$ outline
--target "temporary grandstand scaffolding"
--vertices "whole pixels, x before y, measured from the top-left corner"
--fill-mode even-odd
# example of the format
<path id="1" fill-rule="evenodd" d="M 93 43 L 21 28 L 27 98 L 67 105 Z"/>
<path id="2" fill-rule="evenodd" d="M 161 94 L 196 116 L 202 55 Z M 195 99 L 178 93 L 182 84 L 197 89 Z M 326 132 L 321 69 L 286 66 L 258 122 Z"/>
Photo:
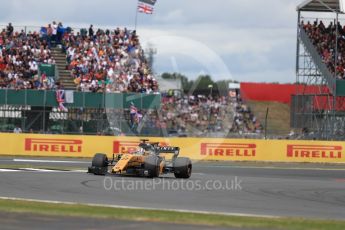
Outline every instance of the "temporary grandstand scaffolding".
<path id="1" fill-rule="evenodd" d="M 345 115 L 344 102 L 345 90 L 343 90 L 344 80 L 336 80 L 337 72 L 336 67 L 334 72 L 329 69 L 318 52 L 316 48 L 306 32 L 300 25 L 304 18 L 304 14 L 310 14 L 310 12 L 319 16 L 314 18 L 320 18 L 320 13 L 324 13 L 333 14 L 335 25 L 338 24 L 340 14 L 344 12 L 343 0 L 307 0 L 297 7 L 298 14 L 297 37 L 296 75 L 297 80 L 296 93 L 292 98 L 291 111 L 291 124 L 293 128 L 300 129 L 306 134 L 304 137 L 314 139 L 323 139 L 327 140 L 336 139 L 345 140 Z M 338 48 L 338 39 L 335 39 L 335 47 L 334 60 L 335 66 L 337 66 Z M 336 27 L 336 38 L 339 38 L 339 33 L 337 25 Z"/>

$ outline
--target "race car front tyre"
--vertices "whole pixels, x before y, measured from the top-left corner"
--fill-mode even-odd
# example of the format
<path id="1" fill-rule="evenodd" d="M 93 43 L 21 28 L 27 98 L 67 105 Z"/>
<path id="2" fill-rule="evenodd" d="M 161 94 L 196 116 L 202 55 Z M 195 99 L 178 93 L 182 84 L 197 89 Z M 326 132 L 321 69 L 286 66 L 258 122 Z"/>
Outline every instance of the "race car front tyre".
<path id="1" fill-rule="evenodd" d="M 89 169 L 89 173 L 91 171 L 96 175 L 105 175 L 107 173 L 108 165 L 108 159 L 106 155 L 98 153 L 98 154 L 95 155 L 92 161 L 92 166 L 91 168 L 92 170 Z"/>
<path id="2" fill-rule="evenodd" d="M 147 170 L 148 177 L 151 178 L 159 177 L 160 171 L 160 158 L 156 156 L 149 156 L 145 158 L 144 168 L 146 172 Z"/>
<path id="3" fill-rule="evenodd" d="M 177 158 L 174 162 L 173 167 L 174 165 L 174 174 L 176 178 L 183 179 L 187 179 L 191 177 L 192 171 L 192 163 L 190 159 L 188 158 Z"/>

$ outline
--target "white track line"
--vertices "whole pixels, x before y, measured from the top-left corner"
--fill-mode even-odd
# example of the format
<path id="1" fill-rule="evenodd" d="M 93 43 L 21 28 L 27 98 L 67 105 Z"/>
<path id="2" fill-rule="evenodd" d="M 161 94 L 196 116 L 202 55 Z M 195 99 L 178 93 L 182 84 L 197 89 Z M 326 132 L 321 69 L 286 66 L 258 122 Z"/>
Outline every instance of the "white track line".
<path id="1" fill-rule="evenodd" d="M 41 172 L 64 172 L 66 171 L 58 170 L 54 170 L 42 169 L 28 168 L 20 168 L 20 170 L 26 171 Z"/>
<path id="2" fill-rule="evenodd" d="M 191 210 L 175 209 L 170 209 L 148 208 L 132 206 L 112 205 L 97 204 L 91 203 L 85 203 L 67 202 L 55 201 L 47 200 L 29 199 L 10 197 L 0 197 L 0 199 L 5 200 L 22 201 L 35 202 L 48 203 L 55 204 L 76 205 L 83 205 L 95 207 L 121 208 L 122 209 L 137 209 L 151 211 L 169 211 L 183 213 L 205 214 L 212 215 L 222 215 L 226 216 L 243 217 L 267 218 L 284 218 L 280 216 L 266 215 L 258 215 L 254 214 L 238 213 L 218 212 L 200 211 Z"/>
<path id="3" fill-rule="evenodd" d="M 66 173 L 73 172 L 79 172 L 77 173 L 81 172 L 86 173 L 86 170 L 60 170 L 56 169 L 58 170 L 48 169 L 44 169 L 28 168 L 20 168 L 19 170 L 27 171 L 36 172 L 55 172 L 53 173 L 58 172 Z"/>
<path id="4" fill-rule="evenodd" d="M 8 169 L 0 169 L 0 172 L 20 172 L 20 170 Z"/>
<path id="5" fill-rule="evenodd" d="M 41 160 L 25 159 L 13 159 L 13 162 L 23 162 L 40 163 L 59 163 L 76 164 L 90 164 L 90 162 L 80 161 L 70 161 L 54 160 Z"/>
<path id="6" fill-rule="evenodd" d="M 61 170 L 45 169 L 27 168 L 21 168 L 17 169 L 0 169 L 0 173 L 3 172 L 19 172 L 32 173 L 36 172 L 41 173 L 85 173 L 88 171 L 84 170 Z"/>

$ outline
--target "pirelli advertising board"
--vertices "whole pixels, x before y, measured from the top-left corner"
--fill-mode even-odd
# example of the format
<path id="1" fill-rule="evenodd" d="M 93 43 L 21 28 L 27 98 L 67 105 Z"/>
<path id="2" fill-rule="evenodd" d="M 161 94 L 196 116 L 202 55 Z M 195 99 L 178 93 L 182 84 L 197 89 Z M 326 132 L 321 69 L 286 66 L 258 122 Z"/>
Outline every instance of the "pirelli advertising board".
<path id="1" fill-rule="evenodd" d="M 146 138 L 153 142 L 159 142 L 161 146 L 173 146 L 180 147 L 181 151 L 181 156 L 189 157 L 194 160 L 238 161 L 259 161 L 292 162 L 339 163 L 345 163 L 345 142 L 302 141 L 260 140 L 220 139 L 186 138 Z M 0 134 L 1 146 L 0 151 L 0 155 L 21 156 L 71 157 L 91 157 L 96 153 L 105 153 L 109 155 L 123 153 L 129 153 L 135 151 L 140 142 L 140 138 L 130 137 L 110 137 L 88 136 L 69 136 L 13 134 Z"/>

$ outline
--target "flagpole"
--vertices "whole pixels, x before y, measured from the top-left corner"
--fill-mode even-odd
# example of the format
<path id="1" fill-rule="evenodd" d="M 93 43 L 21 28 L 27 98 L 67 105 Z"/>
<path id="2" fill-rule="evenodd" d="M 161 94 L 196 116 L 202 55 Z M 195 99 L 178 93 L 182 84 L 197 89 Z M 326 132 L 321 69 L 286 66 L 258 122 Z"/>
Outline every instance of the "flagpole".
<path id="1" fill-rule="evenodd" d="M 137 2 L 136 10 L 135 21 L 135 32 L 137 30 L 138 16 L 138 8 L 139 0 Z"/>

